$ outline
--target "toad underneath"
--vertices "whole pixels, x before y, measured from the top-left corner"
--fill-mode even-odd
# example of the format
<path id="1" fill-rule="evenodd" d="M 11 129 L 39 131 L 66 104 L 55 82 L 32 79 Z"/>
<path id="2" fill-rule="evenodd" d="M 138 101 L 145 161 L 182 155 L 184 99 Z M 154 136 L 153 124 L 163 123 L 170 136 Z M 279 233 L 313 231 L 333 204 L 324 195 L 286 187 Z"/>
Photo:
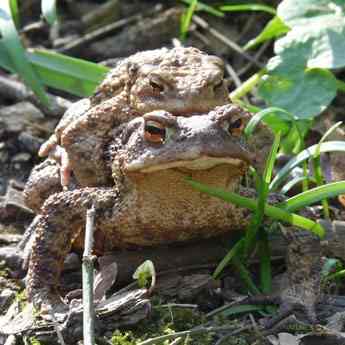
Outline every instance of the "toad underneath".
<path id="1" fill-rule="evenodd" d="M 230 190 L 235 189 L 252 159 L 252 155 L 243 144 L 242 130 L 249 118 L 248 114 L 235 105 L 226 105 L 217 108 L 209 113 L 187 117 L 174 116 L 166 111 L 156 111 L 145 114 L 115 128 L 111 134 L 112 140 L 106 148 L 107 162 L 111 168 L 114 185 L 110 187 L 86 187 L 54 194 L 46 200 L 35 222 L 35 237 L 29 265 L 27 289 L 29 298 L 37 305 L 56 301 L 59 279 L 64 259 L 71 248 L 73 240 L 81 233 L 85 225 L 86 210 L 94 204 L 96 208 L 96 231 L 101 232 L 104 239 L 95 250 L 104 251 L 131 246 L 146 246 L 183 241 L 201 237 L 208 237 L 236 229 L 243 228 L 247 222 L 248 212 L 210 196 L 201 194 L 186 183 L 185 178 L 189 177 L 207 184 Z"/>
<path id="2" fill-rule="evenodd" d="M 61 303 L 58 293 L 59 279 L 65 257 L 70 250 L 74 239 L 81 235 L 85 225 L 86 211 L 93 204 L 96 209 L 95 229 L 105 239 L 94 249 L 99 252 L 135 246 L 149 246 L 186 241 L 196 238 L 209 237 L 246 227 L 249 219 L 247 211 L 195 190 L 184 180 L 188 177 L 211 186 L 215 186 L 228 190 L 238 190 L 240 180 L 253 160 L 253 153 L 243 144 L 242 131 L 251 116 L 239 107 L 229 104 L 205 114 L 193 115 L 189 117 L 175 116 L 166 111 L 153 111 L 114 128 L 110 134 L 112 139 L 106 147 L 106 161 L 111 171 L 114 183 L 112 187 L 86 187 L 54 194 L 47 199 L 35 221 L 35 238 L 30 259 L 27 286 L 28 297 L 38 308 Z M 289 284 L 285 286 L 280 298 L 283 308 L 277 319 L 285 316 L 297 307 L 303 307 L 313 321 L 314 307 L 319 295 L 319 270 L 318 241 L 299 241 L 298 236 L 289 243 L 288 258 Z M 313 250 L 313 255 L 305 255 L 309 247 Z"/>

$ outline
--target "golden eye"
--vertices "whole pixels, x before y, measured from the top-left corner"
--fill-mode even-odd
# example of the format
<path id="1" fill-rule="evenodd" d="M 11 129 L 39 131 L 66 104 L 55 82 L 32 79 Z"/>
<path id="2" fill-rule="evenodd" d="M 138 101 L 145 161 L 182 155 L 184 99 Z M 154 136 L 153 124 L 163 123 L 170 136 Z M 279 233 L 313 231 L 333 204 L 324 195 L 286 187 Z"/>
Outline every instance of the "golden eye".
<path id="1" fill-rule="evenodd" d="M 234 121 L 229 123 L 229 125 L 228 129 L 231 135 L 236 136 L 240 136 L 242 133 L 242 129 L 243 131 L 244 124 L 242 120 L 243 119 L 238 119 Z"/>
<path id="2" fill-rule="evenodd" d="M 151 87 L 155 90 L 160 91 L 158 92 L 163 92 L 164 90 L 164 86 L 159 83 L 158 82 L 151 79 L 150 79 L 149 83 Z"/>
<path id="3" fill-rule="evenodd" d="M 144 132 L 144 136 L 147 141 L 154 143 L 162 143 L 165 141 L 166 135 L 166 130 L 164 126 L 160 123 L 155 121 L 148 121 L 145 123 Z"/>

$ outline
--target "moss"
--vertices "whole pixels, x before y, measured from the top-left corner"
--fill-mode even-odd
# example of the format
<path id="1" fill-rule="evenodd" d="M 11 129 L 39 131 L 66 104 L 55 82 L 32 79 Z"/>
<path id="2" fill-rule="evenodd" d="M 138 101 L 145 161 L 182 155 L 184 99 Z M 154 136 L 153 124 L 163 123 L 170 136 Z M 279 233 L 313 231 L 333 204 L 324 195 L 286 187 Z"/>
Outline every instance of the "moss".
<path id="1" fill-rule="evenodd" d="M 129 331 L 115 331 L 112 338 L 112 345 L 135 345 L 147 339 L 190 329 L 206 322 L 205 316 L 194 309 L 174 307 L 169 308 L 161 305 L 156 305 L 153 308 L 150 318 L 141 322 Z M 213 335 L 209 333 L 204 333 L 188 336 L 182 344 L 195 345 L 210 345 Z M 171 343 L 172 339 L 156 344 L 159 345 L 167 345 Z"/>

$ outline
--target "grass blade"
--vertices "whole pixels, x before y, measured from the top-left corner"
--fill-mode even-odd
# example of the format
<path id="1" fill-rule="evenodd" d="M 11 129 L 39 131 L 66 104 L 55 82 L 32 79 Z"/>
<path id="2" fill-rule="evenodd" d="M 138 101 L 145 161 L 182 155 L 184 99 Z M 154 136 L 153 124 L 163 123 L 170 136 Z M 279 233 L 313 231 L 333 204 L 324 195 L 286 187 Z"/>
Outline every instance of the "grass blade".
<path id="1" fill-rule="evenodd" d="M 219 7 L 220 10 L 224 12 L 228 12 L 247 11 L 262 11 L 271 14 L 275 16 L 276 15 L 276 11 L 273 7 L 261 4 L 241 4 L 237 5 L 224 5 Z"/>
<path id="2" fill-rule="evenodd" d="M 279 204 L 278 206 L 284 208 L 284 210 L 291 212 L 295 212 L 295 211 L 320 201 L 326 198 L 331 198 L 345 193 L 345 181 L 341 181 L 337 182 L 331 183 L 316 187 L 292 197 Z"/>
<path id="3" fill-rule="evenodd" d="M 281 36 L 286 33 L 290 30 L 288 26 L 284 25 L 286 24 L 278 17 L 276 16 L 268 22 L 265 27 L 258 36 L 248 42 L 244 47 L 245 51 L 246 50 L 253 48 L 258 45 L 270 39 L 275 38 Z"/>
<path id="4" fill-rule="evenodd" d="M 251 136 L 259 122 L 262 121 L 268 125 L 272 130 L 276 132 L 281 131 L 283 135 L 287 134 L 290 129 L 290 123 L 294 121 L 293 116 L 288 112 L 280 108 L 274 107 L 270 107 L 260 111 L 254 115 L 248 123 L 244 131 L 246 137 Z M 279 113 L 282 116 L 278 116 Z"/>
<path id="5" fill-rule="evenodd" d="M 191 0 L 188 8 L 181 18 L 181 23 L 180 38 L 183 42 L 186 38 L 186 37 L 194 12 L 196 9 L 198 2 L 198 0 Z"/>
<path id="6" fill-rule="evenodd" d="M 285 186 L 281 189 L 281 193 L 283 194 L 287 194 L 289 190 L 299 183 L 307 180 L 308 181 L 315 183 L 316 183 L 315 179 L 313 177 L 307 176 L 299 176 L 294 178 L 284 185 Z"/>
<path id="7" fill-rule="evenodd" d="M 49 106 L 49 99 L 40 80 L 33 69 L 26 56 L 25 51 L 21 43 L 12 18 L 11 10 L 9 1 L 8 0 L 0 2 L 1 17 L 0 15 L 0 28 L 2 37 L 1 39 L 2 45 L 6 50 L 9 57 L 16 71 L 24 81 L 33 91 L 44 105 Z"/>
<path id="8" fill-rule="evenodd" d="M 198 2 L 197 6 L 195 10 L 198 11 L 203 11 L 207 13 L 211 14 L 218 17 L 224 17 L 224 13 L 208 5 L 201 2 Z M 179 0 L 186 4 L 191 5 L 191 4 L 193 0 Z"/>
<path id="9" fill-rule="evenodd" d="M 266 163 L 262 179 L 259 179 L 260 183 L 259 188 L 258 202 L 257 207 L 246 232 L 245 241 L 245 257 L 247 257 L 253 246 L 255 242 L 257 232 L 259 228 L 263 221 L 265 212 L 266 203 L 269 190 L 269 184 L 271 180 L 272 175 L 275 161 L 279 147 L 281 137 L 280 132 L 275 136 L 274 141 L 267 160 Z"/>
<path id="10" fill-rule="evenodd" d="M 260 228 L 259 232 L 258 251 L 260 259 L 260 285 L 262 293 L 267 294 L 271 293 L 272 289 L 272 284 L 271 261 L 271 255 L 270 244 L 268 238 L 267 233 L 264 229 Z"/>
<path id="11" fill-rule="evenodd" d="M 43 16 L 47 22 L 51 25 L 57 20 L 56 1 L 57 0 L 41 0 L 41 11 Z"/>
<path id="12" fill-rule="evenodd" d="M 69 56 L 45 50 L 31 50 L 27 55 L 35 70 L 45 84 L 51 87 L 64 90 L 81 97 L 86 97 L 92 94 L 99 83 L 103 80 L 105 75 L 109 70 L 109 68 L 101 65 L 84 60 L 70 57 Z"/>
<path id="13" fill-rule="evenodd" d="M 270 185 L 270 189 L 271 191 L 276 189 L 290 172 L 293 169 L 300 164 L 314 155 L 316 150 L 317 150 L 318 144 L 316 144 L 302 151 L 297 155 L 290 160 L 277 174 L 273 180 Z M 327 152 L 338 151 L 345 152 L 345 142 L 341 141 L 331 141 L 322 143 L 319 147 L 320 152 Z"/>
<path id="14" fill-rule="evenodd" d="M 10 2 L 10 8 L 13 20 L 17 28 L 19 28 L 20 22 L 18 6 L 17 0 L 9 0 Z"/>
<path id="15" fill-rule="evenodd" d="M 322 226 L 314 221 L 299 215 L 292 213 L 290 213 L 278 207 L 266 205 L 265 210 L 265 215 L 273 219 L 286 222 L 290 224 L 304 229 L 310 231 L 318 236 L 322 238 L 324 235 L 324 230 Z M 227 191 L 217 188 L 211 187 L 190 179 L 186 179 L 186 182 L 196 189 L 200 191 L 216 197 L 221 199 L 227 202 L 232 203 L 238 206 L 248 208 L 254 211 L 257 207 L 257 200 L 241 196 L 235 193 Z"/>
<path id="16" fill-rule="evenodd" d="M 217 278 L 219 275 L 224 269 L 233 259 L 235 257 L 242 253 L 244 246 L 244 239 L 242 239 L 236 243 L 230 250 L 226 255 L 221 261 L 216 268 L 213 274 L 213 278 Z"/>

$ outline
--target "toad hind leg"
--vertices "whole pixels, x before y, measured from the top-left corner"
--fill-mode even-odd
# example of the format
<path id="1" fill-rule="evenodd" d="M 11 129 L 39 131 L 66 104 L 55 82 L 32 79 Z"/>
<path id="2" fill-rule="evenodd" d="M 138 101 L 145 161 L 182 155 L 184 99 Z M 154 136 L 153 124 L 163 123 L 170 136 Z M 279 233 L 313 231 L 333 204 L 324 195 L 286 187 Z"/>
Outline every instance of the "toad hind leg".
<path id="1" fill-rule="evenodd" d="M 91 207 L 92 203 L 95 205 L 97 211 L 111 210 L 117 199 L 117 193 L 114 189 L 108 188 L 83 188 L 76 190 L 67 192 L 57 193 L 49 197 L 44 204 L 36 226 L 35 237 L 29 265 L 27 284 L 27 292 L 29 300 L 33 302 L 36 307 L 41 308 L 45 305 L 55 304 L 59 300 L 57 292 L 57 288 L 64 259 L 71 248 L 73 239 L 78 236 L 81 230 L 85 227 L 86 210 Z"/>

